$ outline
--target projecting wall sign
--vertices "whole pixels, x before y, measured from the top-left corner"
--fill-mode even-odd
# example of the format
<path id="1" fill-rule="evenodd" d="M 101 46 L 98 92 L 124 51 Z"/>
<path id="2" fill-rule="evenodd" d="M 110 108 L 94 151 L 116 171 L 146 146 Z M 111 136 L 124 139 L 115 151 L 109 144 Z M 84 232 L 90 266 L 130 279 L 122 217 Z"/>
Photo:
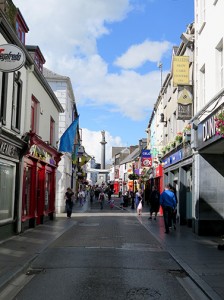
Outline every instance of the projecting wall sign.
<path id="1" fill-rule="evenodd" d="M 22 49 L 21 49 L 15 45 L 11 44 L 3 44 L 5 45 L 0 45 L 0 71 L 5 72 L 13 72 L 20 69 L 25 63 L 25 54 Z"/>

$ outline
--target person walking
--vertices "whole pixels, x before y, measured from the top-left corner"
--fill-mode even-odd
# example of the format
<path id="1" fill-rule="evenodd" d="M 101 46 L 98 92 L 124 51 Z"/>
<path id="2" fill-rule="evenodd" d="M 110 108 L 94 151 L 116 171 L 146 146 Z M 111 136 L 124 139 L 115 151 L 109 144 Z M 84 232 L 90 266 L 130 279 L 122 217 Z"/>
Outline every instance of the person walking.
<path id="1" fill-rule="evenodd" d="M 176 201 L 176 205 L 175 208 L 172 213 L 171 220 L 171 225 L 173 226 L 174 230 L 176 230 L 176 226 L 177 212 L 177 205 L 178 201 L 177 198 L 176 191 L 175 187 L 170 184 L 169 185 L 169 189 L 174 193 Z"/>
<path id="2" fill-rule="evenodd" d="M 102 210 L 104 205 L 105 195 L 103 191 L 102 189 L 99 195 L 98 202 L 99 200 L 101 210 Z"/>
<path id="3" fill-rule="evenodd" d="M 169 227 L 171 223 L 171 221 L 172 213 L 176 206 L 176 201 L 174 193 L 169 189 L 169 185 L 166 185 L 164 191 L 161 193 L 160 198 L 160 205 L 162 206 L 164 218 L 165 232 L 167 235 L 169 232 Z"/>
<path id="4" fill-rule="evenodd" d="M 84 201 L 85 197 L 85 192 L 82 190 L 80 190 L 78 194 L 78 198 L 79 200 L 80 206 L 83 206 Z"/>
<path id="5" fill-rule="evenodd" d="M 135 203 L 137 211 L 138 215 L 139 214 L 138 207 L 141 201 L 141 206 L 140 204 L 141 208 L 141 212 L 140 213 L 142 212 L 142 199 L 143 199 L 142 195 L 142 191 L 139 189 L 137 193 L 136 191 L 135 199 Z"/>
<path id="6" fill-rule="evenodd" d="M 67 192 L 65 193 L 65 197 L 66 201 L 65 199 L 66 208 L 67 218 L 71 218 L 72 211 L 73 205 L 74 204 L 72 198 L 74 194 L 74 193 L 71 188 L 67 188 Z"/>
<path id="7" fill-rule="evenodd" d="M 149 202 L 150 206 L 150 214 L 149 219 L 152 220 L 152 216 L 154 212 L 155 213 L 154 218 L 154 220 L 156 220 L 157 214 L 159 210 L 160 204 L 160 195 L 159 191 L 158 191 L 156 186 L 153 186 L 152 188 L 152 192 L 150 196 Z"/>
<path id="8" fill-rule="evenodd" d="M 91 187 L 90 190 L 90 203 L 93 204 L 93 201 L 95 193 L 93 187 Z"/>

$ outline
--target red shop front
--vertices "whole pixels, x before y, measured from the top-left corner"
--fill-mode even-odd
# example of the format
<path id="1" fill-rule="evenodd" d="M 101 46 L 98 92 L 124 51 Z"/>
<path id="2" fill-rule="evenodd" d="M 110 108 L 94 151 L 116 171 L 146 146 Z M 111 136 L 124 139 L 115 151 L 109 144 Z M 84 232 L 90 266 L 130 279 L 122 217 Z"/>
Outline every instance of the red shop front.
<path id="1" fill-rule="evenodd" d="M 161 164 L 155 168 L 154 179 L 154 184 L 156 185 L 157 189 L 160 193 L 160 194 L 162 193 L 164 188 L 163 187 L 163 168 Z M 161 206 L 159 212 L 162 216 L 163 212 Z"/>
<path id="2" fill-rule="evenodd" d="M 24 158 L 23 184 L 22 207 L 22 230 L 44 223 L 45 220 L 53 219 L 55 212 L 55 201 L 56 179 L 56 172 L 58 164 L 60 160 L 61 154 L 53 148 L 44 142 L 35 134 L 29 134 L 30 142 L 29 153 Z"/>

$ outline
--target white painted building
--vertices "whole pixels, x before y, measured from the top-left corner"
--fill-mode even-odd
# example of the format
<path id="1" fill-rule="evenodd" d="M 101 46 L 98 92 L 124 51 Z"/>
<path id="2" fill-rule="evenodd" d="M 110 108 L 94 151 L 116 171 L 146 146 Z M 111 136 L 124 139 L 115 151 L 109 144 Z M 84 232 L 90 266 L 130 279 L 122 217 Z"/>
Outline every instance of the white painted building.
<path id="1" fill-rule="evenodd" d="M 74 94 L 71 82 L 69 77 L 60 75 L 53 72 L 45 68 L 44 69 L 44 75 L 64 109 L 64 113 L 61 113 L 59 119 L 59 129 L 58 142 L 61 136 L 70 125 L 73 122 L 74 118 L 78 116 Z M 76 183 L 75 172 L 74 168 L 72 164 L 72 154 L 68 153 L 64 153 L 62 157 L 58 167 L 56 181 L 57 185 L 56 194 L 56 213 L 64 212 L 65 208 L 65 202 L 64 195 L 68 187 L 71 187 L 75 192 L 76 188 Z"/>
<path id="2" fill-rule="evenodd" d="M 195 54 L 194 77 L 194 116 L 192 120 L 192 133 L 193 137 L 192 142 L 192 147 L 194 151 L 193 176 L 193 202 L 192 206 L 193 218 L 193 230 L 200 235 L 207 234 L 223 234 L 224 218 L 224 194 L 223 190 L 224 180 L 223 164 L 224 154 L 224 140 L 222 135 L 216 135 L 219 132 L 217 119 L 223 116 L 224 104 L 224 63 L 223 50 L 224 28 L 224 20 L 223 16 L 224 8 L 224 1 L 220 0 L 211 0 L 209 1 L 195 0 Z"/>

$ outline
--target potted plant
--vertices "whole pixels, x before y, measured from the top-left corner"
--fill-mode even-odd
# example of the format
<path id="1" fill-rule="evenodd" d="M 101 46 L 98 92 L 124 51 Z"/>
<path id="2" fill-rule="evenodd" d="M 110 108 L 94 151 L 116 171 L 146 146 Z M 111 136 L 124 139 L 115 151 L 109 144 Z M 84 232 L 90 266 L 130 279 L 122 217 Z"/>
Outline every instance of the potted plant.
<path id="1" fill-rule="evenodd" d="M 139 175 L 138 175 L 134 173 L 128 175 L 129 180 L 135 180 L 139 179 Z"/>
<path id="2" fill-rule="evenodd" d="M 183 138 L 183 133 L 182 132 L 178 132 L 175 138 L 176 142 L 180 144 L 182 142 Z"/>
<path id="3" fill-rule="evenodd" d="M 174 148 L 176 147 L 176 141 L 175 140 L 171 142 L 171 147 Z"/>
<path id="4" fill-rule="evenodd" d="M 214 119 L 215 121 L 216 135 L 220 135 L 220 136 L 224 137 L 224 111 L 219 112 L 217 115 L 216 115 Z"/>
<path id="5" fill-rule="evenodd" d="M 183 132 L 185 136 L 187 135 L 191 135 L 191 124 L 188 124 L 184 127 Z"/>

